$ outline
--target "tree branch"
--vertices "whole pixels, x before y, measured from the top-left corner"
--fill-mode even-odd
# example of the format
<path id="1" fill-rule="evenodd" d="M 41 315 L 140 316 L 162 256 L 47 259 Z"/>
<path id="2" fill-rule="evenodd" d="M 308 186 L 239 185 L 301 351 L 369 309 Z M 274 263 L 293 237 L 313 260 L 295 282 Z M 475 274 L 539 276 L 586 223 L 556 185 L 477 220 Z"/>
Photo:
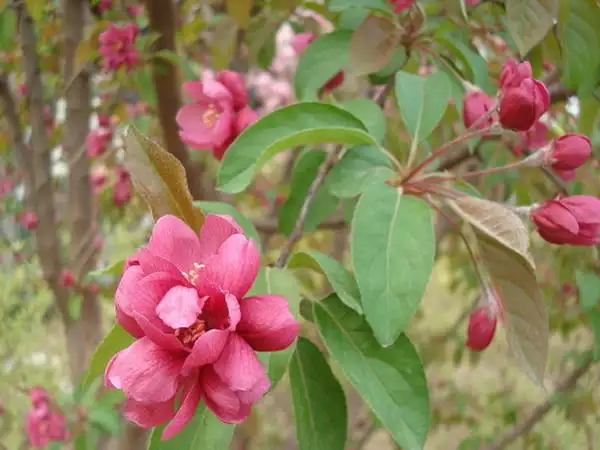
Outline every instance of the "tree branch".
<path id="1" fill-rule="evenodd" d="M 566 393 L 574 390 L 578 381 L 592 366 L 593 360 L 589 355 L 585 361 L 557 385 L 553 393 L 543 402 L 535 407 L 525 419 L 504 432 L 497 441 L 488 446 L 482 446 L 479 450 L 501 450 L 521 436 L 525 435 L 532 430 L 535 425 L 545 417 L 552 408 L 554 404 L 553 399 L 557 393 Z"/>
<path id="2" fill-rule="evenodd" d="M 32 150 L 25 149 L 20 152 L 24 162 L 23 167 L 24 171 L 30 170 L 29 178 L 32 183 L 32 190 L 29 194 L 33 201 L 39 224 L 35 231 L 36 236 L 37 250 L 43 275 L 54 294 L 57 305 L 63 317 L 68 317 L 68 295 L 65 289 L 60 286 L 59 279 L 61 268 L 60 250 L 56 224 L 53 185 L 51 174 L 51 161 L 50 154 L 51 150 L 46 130 L 43 111 L 44 107 L 43 86 L 36 46 L 35 26 L 31 17 L 28 12 L 25 2 L 17 0 L 13 0 L 12 4 L 17 14 L 18 30 L 23 58 L 23 63 L 27 88 L 27 97 L 29 120 L 32 130 L 31 146 Z M 15 136 L 19 134 L 12 131 Z"/>
<path id="3" fill-rule="evenodd" d="M 204 165 L 193 165 L 188 154 L 187 149 L 179 137 L 179 131 L 175 118 L 181 105 L 180 84 L 177 68 L 164 58 L 153 58 L 153 78 L 157 99 L 157 112 L 163 135 L 163 139 L 167 150 L 177 158 L 185 168 L 187 181 L 193 197 L 197 199 L 206 198 L 211 199 L 212 195 L 206 196 L 202 185 L 202 178 L 201 174 L 204 169 Z M 148 16 L 150 30 L 160 35 L 154 46 L 154 51 L 165 51 L 176 52 L 175 38 L 176 26 L 176 21 L 174 5 L 172 0 L 146 0 L 146 8 Z"/>

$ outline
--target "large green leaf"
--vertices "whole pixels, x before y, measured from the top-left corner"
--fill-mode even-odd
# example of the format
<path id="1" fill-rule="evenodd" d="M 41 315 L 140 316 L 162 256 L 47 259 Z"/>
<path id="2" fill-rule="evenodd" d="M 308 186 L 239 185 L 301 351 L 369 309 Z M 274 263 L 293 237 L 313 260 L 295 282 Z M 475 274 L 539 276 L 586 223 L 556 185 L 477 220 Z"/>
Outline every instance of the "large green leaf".
<path id="1" fill-rule="evenodd" d="M 376 147 L 372 146 L 359 146 L 348 149 L 342 158 L 334 167 L 328 176 L 327 180 L 328 186 L 332 194 L 340 198 L 348 198 L 357 196 L 367 188 L 371 184 L 384 182 L 392 178 L 395 174 L 389 159 L 383 152 Z"/>
<path id="2" fill-rule="evenodd" d="M 307 252 L 297 252 L 293 254 L 287 266 L 289 268 L 309 268 L 317 271 L 325 275 L 332 287 L 339 297 L 346 305 L 359 313 L 362 313 L 360 294 L 357 283 L 351 273 L 341 263 L 325 254 L 315 251 L 309 251 Z"/>
<path id="3" fill-rule="evenodd" d="M 295 164 L 290 185 L 290 194 L 280 209 L 279 214 L 279 223 L 280 229 L 284 234 L 288 235 L 292 233 L 295 227 L 308 191 L 318 173 L 319 169 L 326 158 L 326 152 L 319 150 L 311 150 L 302 154 Z M 326 185 L 322 185 L 317 192 L 309 208 L 304 227 L 304 232 L 311 232 L 317 229 L 320 224 L 334 211 L 340 201 L 330 193 Z"/>
<path id="4" fill-rule="evenodd" d="M 330 0 L 328 6 L 331 11 L 342 11 L 349 8 L 358 7 L 362 7 L 381 11 L 390 13 L 392 12 L 391 3 L 384 0 Z"/>
<path id="5" fill-rule="evenodd" d="M 217 419 L 212 412 L 208 410 L 203 403 L 197 408 L 195 416 L 185 427 L 180 433 L 168 440 L 161 440 L 161 435 L 165 425 L 154 428 L 152 433 L 148 450 L 228 450 L 232 439 L 235 426 L 230 424 L 226 424 Z"/>
<path id="6" fill-rule="evenodd" d="M 534 262 L 529 250 L 529 237 L 527 228 L 515 213 L 501 204 L 473 197 L 462 197 L 452 202 L 453 209 L 476 229 L 481 257 L 502 306 L 504 323 L 510 348 L 524 371 L 532 380 L 542 386 L 548 351 L 549 327 L 546 305 L 536 279 Z"/>
<path id="7" fill-rule="evenodd" d="M 107 364 L 114 354 L 127 347 L 134 342 L 134 338 L 117 323 L 105 337 L 96 350 L 92 358 L 84 379 L 81 384 L 83 389 L 89 387 L 92 381 L 97 377 L 104 373 Z"/>
<path id="8" fill-rule="evenodd" d="M 301 299 L 301 288 L 297 280 L 289 270 L 267 267 L 263 267 L 260 271 L 256 281 L 250 291 L 247 295 L 276 294 L 284 296 L 287 299 L 292 315 L 299 320 L 299 306 Z M 296 345 L 294 344 L 284 350 L 275 352 L 265 352 L 259 353 L 259 357 L 267 369 L 267 373 L 272 382 L 272 389 L 282 377 L 287 369 Z"/>
<path id="9" fill-rule="evenodd" d="M 378 142 L 382 142 L 384 140 L 386 132 L 386 119 L 382 110 L 378 104 L 371 100 L 362 98 L 345 101 L 341 105 L 341 106 L 363 122 L 369 132 Z"/>
<path id="10" fill-rule="evenodd" d="M 294 82 L 295 86 L 296 96 L 299 100 L 310 101 L 317 100 L 319 91 L 325 83 L 345 66 L 348 60 L 348 56 L 350 41 L 353 33 L 341 30 L 323 35 L 313 41 L 306 49 L 299 59 Z"/>
<path id="11" fill-rule="evenodd" d="M 315 316 L 319 330 L 327 348 L 350 382 L 357 390 L 381 422 L 390 432 L 396 442 L 405 450 L 423 450 L 429 426 L 429 401 L 426 380 L 422 364 L 416 351 L 406 336 L 402 335 L 391 345 L 385 348 L 380 346 L 368 325 L 361 316 L 345 306 L 334 294 L 321 302 L 314 304 Z"/>
<path id="12" fill-rule="evenodd" d="M 592 87 L 598 79 L 598 69 L 600 65 L 600 54 L 598 50 L 600 46 L 600 8 L 595 0 L 580 0 L 576 1 L 562 1 L 561 6 L 561 14 L 559 24 L 559 31 L 560 41 L 562 45 L 563 63 L 562 81 L 567 87 L 575 89 L 580 88 L 580 85 L 592 83 Z"/>
<path id="13" fill-rule="evenodd" d="M 223 191 L 234 193 L 240 192 L 248 186 L 257 170 L 267 161 L 282 150 L 301 145 L 325 143 L 342 143 L 351 145 L 368 144 L 377 145 L 375 139 L 368 134 L 364 125 L 361 121 L 343 109 L 327 104 L 307 102 L 293 105 L 280 109 L 262 118 L 244 131 L 227 150 L 221 163 L 218 176 L 218 188 Z"/>
<path id="14" fill-rule="evenodd" d="M 395 88 L 396 98 L 400 112 L 407 129 L 416 144 L 420 143 L 428 137 L 441 120 L 447 107 L 452 91 L 452 87 L 447 75 L 443 71 L 438 71 L 431 75 L 423 77 L 402 71 L 398 71 L 396 75 Z"/>
<path id="15" fill-rule="evenodd" d="M 347 414 L 345 394 L 340 384 L 333 374 L 327 362 L 317 347 L 308 340 L 302 338 L 298 340 L 297 347 L 290 365 L 290 380 L 294 406 L 298 442 L 300 450 L 344 450 L 347 432 Z"/>
<path id="16" fill-rule="evenodd" d="M 363 309 L 377 339 L 383 345 L 391 345 L 404 330 L 417 310 L 423 296 L 432 271 L 435 251 L 434 233 L 430 209 L 425 202 L 415 197 L 405 196 L 397 189 L 385 184 L 375 184 L 366 189 L 359 201 L 353 218 L 351 234 L 351 251 L 353 265 L 361 296 Z"/>
<path id="17" fill-rule="evenodd" d="M 177 158 L 142 134 L 135 127 L 131 126 L 127 130 L 124 138 L 125 152 L 124 163 L 131 176 L 136 192 L 144 199 L 150 208 L 154 219 L 167 214 L 175 215 L 188 224 L 193 230 L 198 231 L 203 223 L 203 215 L 200 210 L 194 207 L 192 203 L 193 199 L 188 187 L 184 168 Z"/>
<path id="18" fill-rule="evenodd" d="M 228 215 L 234 218 L 235 220 L 242 228 L 247 237 L 252 239 L 257 247 L 257 248 L 261 249 L 261 242 L 260 237 L 252 221 L 230 204 L 222 202 L 208 201 L 195 201 L 194 205 L 201 209 L 206 214 L 212 213 L 217 214 Z"/>
<path id="19" fill-rule="evenodd" d="M 558 0 L 505 0 L 508 28 L 510 33 L 521 55 L 525 55 L 544 38 L 552 26 L 557 14 L 558 4 Z"/>

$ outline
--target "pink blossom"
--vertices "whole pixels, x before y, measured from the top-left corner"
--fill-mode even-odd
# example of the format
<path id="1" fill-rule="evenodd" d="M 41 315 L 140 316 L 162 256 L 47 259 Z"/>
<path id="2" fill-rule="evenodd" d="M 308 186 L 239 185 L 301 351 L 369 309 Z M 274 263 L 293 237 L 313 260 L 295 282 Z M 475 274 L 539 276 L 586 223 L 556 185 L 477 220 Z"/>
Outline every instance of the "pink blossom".
<path id="1" fill-rule="evenodd" d="M 28 414 L 26 420 L 25 429 L 30 445 L 35 448 L 40 448 L 45 447 L 50 441 L 58 441 L 62 442 L 67 440 L 68 434 L 65 416 L 60 411 L 53 408 L 51 404 L 50 396 L 43 388 L 35 387 L 30 390 L 30 397 L 33 408 Z"/>
<path id="2" fill-rule="evenodd" d="M 0 176 L 0 198 L 9 193 L 14 189 L 14 185 L 11 179 L 7 176 Z"/>
<path id="3" fill-rule="evenodd" d="M 140 15 L 144 12 L 144 7 L 140 5 L 130 5 L 126 7 L 127 12 L 130 17 L 136 17 Z"/>
<path id="4" fill-rule="evenodd" d="M 99 10 L 103 12 L 108 10 L 112 9 L 113 5 L 113 1 L 111 0 L 99 0 L 98 5 Z"/>
<path id="5" fill-rule="evenodd" d="M 226 151 L 240 133 L 253 123 L 257 121 L 258 117 L 257 113 L 249 107 L 245 107 L 237 113 L 235 115 L 230 134 L 225 142 L 220 146 L 215 147 L 211 150 L 216 159 L 221 161 Z"/>
<path id="6" fill-rule="evenodd" d="M 113 188 L 113 201 L 114 205 L 118 207 L 122 207 L 126 205 L 131 200 L 132 196 L 132 189 L 131 182 L 128 178 L 126 179 L 118 179 Z"/>
<path id="7" fill-rule="evenodd" d="M 394 13 L 400 13 L 400 12 L 410 8 L 416 0 L 388 0 L 388 2 L 393 4 L 394 8 Z"/>
<path id="8" fill-rule="evenodd" d="M 233 122 L 233 99 L 228 89 L 219 82 L 212 80 L 206 80 L 202 82 L 198 81 L 184 83 L 183 87 L 186 92 L 194 101 L 181 107 L 176 117 L 180 130 L 179 135 L 186 144 L 197 149 L 210 149 L 223 145 L 230 136 Z"/>
<path id="9" fill-rule="evenodd" d="M 231 95 L 233 108 L 236 112 L 244 108 L 248 105 L 249 98 L 249 94 L 245 84 L 243 75 L 237 72 L 225 70 L 216 74 L 215 80 L 220 83 L 228 89 Z"/>
<path id="10" fill-rule="evenodd" d="M 139 55 L 135 46 L 135 42 L 138 32 L 138 28 L 136 24 L 132 22 L 125 24 L 122 28 L 114 24 L 110 24 L 107 29 L 100 34 L 99 39 L 100 44 L 99 51 L 102 57 L 102 64 L 105 70 L 116 70 L 125 65 L 129 69 L 135 68 L 139 61 Z"/>
<path id="11" fill-rule="evenodd" d="M 114 356 L 106 367 L 105 380 L 107 386 L 122 389 L 127 398 L 124 410 L 126 417 L 142 427 L 151 427 L 168 422 L 161 438 L 168 439 L 178 433 L 192 417 L 201 399 L 219 419 L 227 423 L 240 423 L 248 417 L 252 405 L 268 390 L 270 383 L 261 364 L 254 351 L 277 351 L 287 347 L 295 340 L 300 326 L 290 313 L 286 299 L 278 295 L 245 296 L 257 277 L 260 261 L 258 250 L 231 217 L 211 214 L 206 217 L 205 223 L 198 234 L 175 216 L 163 216 L 156 222 L 147 247 L 140 249 L 127 260 L 125 271 L 117 289 L 115 301 L 118 322 L 138 340 Z"/>
<path id="12" fill-rule="evenodd" d="M 26 211 L 22 213 L 20 221 L 23 227 L 26 229 L 31 231 L 37 227 L 39 221 L 36 213 L 32 211 Z"/>
<path id="13" fill-rule="evenodd" d="M 86 139 L 86 145 L 87 153 L 90 158 L 97 157 L 103 154 L 106 150 L 112 139 L 112 131 L 109 129 L 103 128 L 99 128 L 90 131 Z"/>
<path id="14" fill-rule="evenodd" d="M 104 167 L 100 167 L 93 170 L 90 175 L 90 182 L 92 186 L 95 193 L 97 193 L 105 183 L 107 178 L 107 174 Z"/>
<path id="15" fill-rule="evenodd" d="M 98 119 L 98 125 L 102 128 L 110 128 L 112 124 L 111 121 L 111 117 L 106 114 L 102 113 L 98 113 L 97 115 Z"/>
<path id="16" fill-rule="evenodd" d="M 295 35 L 292 42 L 292 46 L 295 52 L 299 55 L 303 53 L 312 41 L 316 39 L 317 36 L 315 34 L 308 32 L 303 33 L 299 33 Z"/>
<path id="17" fill-rule="evenodd" d="M 63 269 L 60 279 L 60 283 L 62 287 L 71 287 L 75 285 L 76 281 L 74 275 L 72 271 L 67 269 Z"/>

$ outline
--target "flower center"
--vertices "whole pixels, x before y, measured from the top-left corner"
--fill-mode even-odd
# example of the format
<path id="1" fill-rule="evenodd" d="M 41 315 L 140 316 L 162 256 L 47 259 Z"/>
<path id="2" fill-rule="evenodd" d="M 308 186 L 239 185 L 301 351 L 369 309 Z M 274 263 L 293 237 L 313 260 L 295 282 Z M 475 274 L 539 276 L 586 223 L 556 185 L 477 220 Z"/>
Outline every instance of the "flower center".
<path id="1" fill-rule="evenodd" d="M 217 110 L 216 106 L 214 104 L 210 104 L 207 109 L 204 113 L 202 117 L 203 122 L 207 127 L 212 128 L 215 124 L 219 117 L 219 113 Z"/>
<path id="2" fill-rule="evenodd" d="M 118 41 L 113 44 L 113 47 L 116 52 L 120 52 L 124 47 L 124 45 L 122 41 Z"/>
<path id="3" fill-rule="evenodd" d="M 200 270 L 204 268 L 206 266 L 203 264 L 193 263 L 193 269 L 187 272 L 181 272 L 185 279 L 193 285 L 195 285 L 195 281 L 196 281 L 199 275 Z"/>
<path id="4" fill-rule="evenodd" d="M 192 325 L 186 328 L 180 328 L 175 330 L 175 336 L 179 339 L 182 344 L 187 345 L 192 345 L 207 329 L 207 325 L 205 321 L 199 318 Z"/>

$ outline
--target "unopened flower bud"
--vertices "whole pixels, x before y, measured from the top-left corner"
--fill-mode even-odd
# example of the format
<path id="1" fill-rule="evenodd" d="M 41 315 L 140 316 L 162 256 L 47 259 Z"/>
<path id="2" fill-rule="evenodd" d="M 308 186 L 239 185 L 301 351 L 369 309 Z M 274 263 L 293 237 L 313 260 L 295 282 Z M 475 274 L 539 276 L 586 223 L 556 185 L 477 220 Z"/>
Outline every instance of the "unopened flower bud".
<path id="1" fill-rule="evenodd" d="M 490 112 L 494 107 L 494 100 L 481 90 L 471 90 L 465 97 L 463 105 L 463 122 L 466 128 L 471 128 L 476 123 L 475 129 L 482 129 L 492 125 L 494 123 L 494 119 L 491 114 L 486 120 L 481 120 L 481 118 Z"/>
<path id="2" fill-rule="evenodd" d="M 394 8 L 394 13 L 399 13 L 411 7 L 415 1 L 416 0 L 388 0 L 388 2 L 393 4 Z"/>
<path id="3" fill-rule="evenodd" d="M 591 142 L 588 137 L 580 134 L 572 133 L 568 133 L 554 140 L 545 155 L 546 160 L 546 164 L 559 171 L 571 171 L 576 169 L 583 164 L 591 155 Z"/>
<path id="4" fill-rule="evenodd" d="M 517 87 L 509 88 L 502 93 L 500 101 L 500 122 L 504 128 L 520 131 L 526 131 L 533 127 L 538 120 L 548 109 L 550 102 L 550 98 L 549 93 L 545 85 L 541 82 L 531 78 L 527 78 Z"/>
<path id="5" fill-rule="evenodd" d="M 71 287 L 75 285 L 75 278 L 73 272 L 67 269 L 63 269 L 60 279 L 60 283 L 62 287 Z"/>
<path id="6" fill-rule="evenodd" d="M 503 89 L 519 87 L 524 80 L 533 77 L 530 63 L 526 61 L 518 64 L 515 60 L 510 60 L 504 64 L 499 80 L 500 88 Z"/>
<path id="7" fill-rule="evenodd" d="M 494 336 L 497 324 L 496 309 L 489 305 L 483 305 L 485 306 L 480 306 L 472 312 L 469 318 L 467 333 L 467 340 L 466 344 L 472 351 L 482 351 L 489 346 Z"/>

